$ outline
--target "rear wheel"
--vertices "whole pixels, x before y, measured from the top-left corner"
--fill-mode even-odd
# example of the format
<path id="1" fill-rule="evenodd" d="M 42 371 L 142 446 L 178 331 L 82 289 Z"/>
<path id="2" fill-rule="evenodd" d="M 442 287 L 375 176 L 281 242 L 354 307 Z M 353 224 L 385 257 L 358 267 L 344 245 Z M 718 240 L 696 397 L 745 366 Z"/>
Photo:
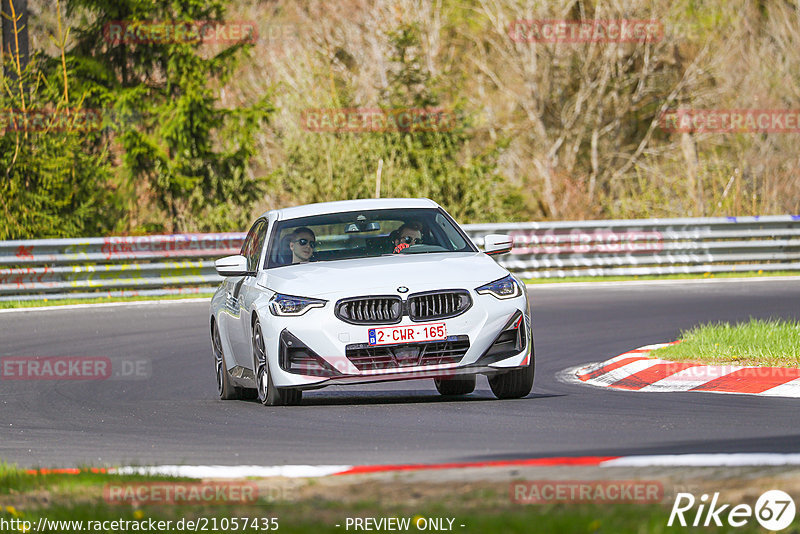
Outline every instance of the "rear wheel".
<path id="1" fill-rule="evenodd" d="M 498 399 L 513 399 L 525 397 L 532 391 L 534 376 L 535 364 L 534 355 L 532 349 L 530 362 L 528 366 L 489 378 L 489 384 L 492 391 Z"/>
<path id="2" fill-rule="evenodd" d="M 228 374 L 225 364 L 221 340 L 218 328 L 215 321 L 213 325 L 212 336 L 212 347 L 214 358 L 218 395 L 221 400 L 237 400 L 243 398 L 243 394 L 242 389 L 233 385 Z"/>
<path id="3" fill-rule="evenodd" d="M 273 383 L 269 369 L 269 365 L 262 331 L 259 321 L 255 320 L 253 327 L 253 348 L 257 389 L 257 397 L 260 402 L 267 406 L 294 405 L 299 404 L 302 398 L 302 390 L 287 388 L 277 388 Z"/>
<path id="4" fill-rule="evenodd" d="M 443 395 L 449 396 L 460 395 L 465 395 L 473 392 L 476 386 L 476 376 L 474 375 L 447 379 L 437 378 L 433 380 L 438 392 Z"/>

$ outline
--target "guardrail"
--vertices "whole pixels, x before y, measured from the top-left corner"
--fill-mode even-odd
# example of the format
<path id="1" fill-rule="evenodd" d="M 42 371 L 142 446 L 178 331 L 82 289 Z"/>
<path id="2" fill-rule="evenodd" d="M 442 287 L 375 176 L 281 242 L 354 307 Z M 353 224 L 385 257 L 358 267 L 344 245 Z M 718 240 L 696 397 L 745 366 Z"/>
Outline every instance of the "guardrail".
<path id="1" fill-rule="evenodd" d="M 211 294 L 221 278 L 215 273 L 213 259 L 238 253 L 245 237 L 245 233 L 223 233 L 219 234 L 193 234 L 42 240 L 0 241 L 0 300 L 19 300 L 186 294 Z"/>
<path id="2" fill-rule="evenodd" d="M 765 271 L 800 271 L 800 215 L 779 216 L 591 221 L 489 224 L 469 225 L 468 232 L 478 246 L 482 245 L 482 236 L 491 233 L 508 233 L 514 238 L 514 248 L 511 254 L 498 257 L 498 263 L 524 278 L 543 278 L 587 276 L 591 277 Z"/>
<path id="3" fill-rule="evenodd" d="M 707 273 L 762 271 L 800 271 L 800 215 L 756 217 L 507 223 L 466 225 L 464 229 L 478 246 L 483 246 L 483 236 L 492 233 L 507 233 L 514 237 L 514 248 L 510 254 L 497 257 L 497 262 L 524 278 L 628 276 L 686 273 Z M 221 279 L 214 270 L 213 259 L 239 252 L 245 233 L 225 233 L 45 240 L 0 241 L 0 300 L 18 300 L 178 294 L 210 294 Z"/>

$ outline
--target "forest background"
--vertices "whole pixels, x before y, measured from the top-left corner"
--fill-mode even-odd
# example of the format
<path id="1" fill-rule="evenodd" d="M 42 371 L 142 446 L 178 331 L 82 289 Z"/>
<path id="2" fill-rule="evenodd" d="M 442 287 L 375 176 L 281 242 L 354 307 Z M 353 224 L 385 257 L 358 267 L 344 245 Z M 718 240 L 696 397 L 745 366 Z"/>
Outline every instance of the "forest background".
<path id="1" fill-rule="evenodd" d="M 264 210 L 311 202 L 374 197 L 379 167 L 381 197 L 427 197 L 437 201 L 462 223 L 517 221 L 800 214 L 800 156 L 797 133 L 680 131 L 663 127 L 663 114 L 672 110 L 800 110 L 800 4 L 785 0 L 654 0 L 648 1 L 410 0 L 29 0 L 30 63 L 26 68 L 5 52 L 0 99 L 0 239 L 196 232 L 241 231 Z M 642 42 L 535 42 L 514 35 L 516 21 L 654 20 L 661 28 L 658 38 Z M 442 110 L 452 118 L 447 127 L 408 131 L 313 131 L 304 120 L 309 110 L 338 109 Z M 254 38 L 241 41 L 158 40 L 134 42 L 109 37 L 110 26 L 136 23 L 211 24 L 255 28 Z M 32 117 L 51 117 L 31 128 Z"/>

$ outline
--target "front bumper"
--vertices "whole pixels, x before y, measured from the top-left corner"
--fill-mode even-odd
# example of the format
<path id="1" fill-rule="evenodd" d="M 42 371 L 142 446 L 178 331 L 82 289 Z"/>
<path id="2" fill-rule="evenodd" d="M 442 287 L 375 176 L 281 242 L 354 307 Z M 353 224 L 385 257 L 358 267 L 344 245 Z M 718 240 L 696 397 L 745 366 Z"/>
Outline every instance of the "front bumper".
<path id="1" fill-rule="evenodd" d="M 324 308 L 313 309 L 300 317 L 276 317 L 270 314 L 262 320 L 270 361 L 270 369 L 274 384 L 279 387 L 297 387 L 303 389 L 313 389 L 329 385 L 363 383 L 421 378 L 451 377 L 461 375 L 483 374 L 490 375 L 527 365 L 530 361 L 533 344 L 530 319 L 525 295 L 511 299 L 500 300 L 490 295 L 481 295 L 471 292 L 474 305 L 458 317 L 431 321 L 437 323 L 445 323 L 448 338 L 469 339 L 469 347 L 458 360 L 451 363 L 420 365 L 406 365 L 388 368 L 360 369 L 346 356 L 347 347 L 368 345 L 368 331 L 373 326 L 348 324 L 335 317 L 333 311 L 336 302 L 328 302 Z M 287 332 L 313 353 L 312 357 L 323 361 L 319 370 L 287 372 L 286 361 L 279 361 L 286 348 Z M 487 352 L 503 331 L 518 316 L 524 341 L 518 345 L 519 352 L 506 351 L 488 356 Z M 406 316 L 397 326 L 410 326 L 415 324 Z"/>

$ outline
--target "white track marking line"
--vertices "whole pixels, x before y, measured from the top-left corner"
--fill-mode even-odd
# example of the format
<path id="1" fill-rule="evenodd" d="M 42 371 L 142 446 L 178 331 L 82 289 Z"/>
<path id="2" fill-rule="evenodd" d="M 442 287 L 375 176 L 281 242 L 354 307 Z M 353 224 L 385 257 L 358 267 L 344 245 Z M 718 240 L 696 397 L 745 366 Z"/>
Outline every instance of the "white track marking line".
<path id="1" fill-rule="evenodd" d="M 782 384 L 760 393 L 760 395 L 769 396 L 799 397 L 800 397 L 800 378 L 798 378 L 786 383 Z"/>
<path id="2" fill-rule="evenodd" d="M 0 309 L 0 314 L 9 313 L 50 311 L 73 310 L 80 309 L 103 308 L 156 305 L 174 304 L 195 303 L 203 302 L 210 303 L 211 296 L 204 298 L 168 299 L 158 300 L 149 300 L 125 302 L 94 303 L 65 305 L 58 305 L 38 307 Z"/>
<path id="3" fill-rule="evenodd" d="M 627 456 L 602 462 L 601 467 L 617 467 L 621 466 L 630 467 L 679 466 L 704 467 L 733 466 L 761 466 L 784 465 L 800 465 L 800 454 L 792 453 L 787 454 L 775 453 L 736 453 L 726 454 L 693 454 L 659 455 Z"/>
<path id="4" fill-rule="evenodd" d="M 699 386 L 743 368 L 742 366 L 712 366 L 698 365 L 698 366 L 685 369 L 664 378 L 639 390 L 648 392 L 667 391 L 675 391 L 673 392 L 687 391 L 695 387 Z M 676 363 L 670 362 L 662 361 L 662 363 Z"/>
<path id="5" fill-rule="evenodd" d="M 110 474 L 161 475 L 202 479 L 237 479 L 253 477 L 259 478 L 274 477 L 299 478 L 326 477 L 347 471 L 356 467 L 370 467 L 368 466 L 334 465 L 300 465 L 266 466 L 241 465 L 231 466 L 190 466 L 165 465 L 161 466 L 123 467 L 108 470 Z M 690 454 L 625 456 L 600 462 L 599 467 L 668 467 L 677 466 L 699 467 L 800 465 L 800 453 L 699 453 Z M 452 469 L 468 469 L 472 467 L 466 466 Z M 490 467 L 482 464 L 474 467 Z"/>
<path id="6" fill-rule="evenodd" d="M 661 363 L 659 360 L 649 359 L 639 360 L 630 363 L 586 381 L 588 383 L 593 383 L 596 385 L 611 386 L 615 383 L 634 374 L 647 369 Z"/>
<path id="7" fill-rule="evenodd" d="M 323 465 L 317 466 L 305 465 L 263 466 L 244 465 L 232 466 L 199 466 L 161 465 L 163 466 L 121 467 L 108 471 L 114 474 L 127 475 L 125 474 L 159 475 L 204 479 L 205 478 L 229 478 L 234 479 L 252 477 L 279 477 L 296 478 L 323 477 L 347 470 L 353 467 L 349 465 Z"/>

